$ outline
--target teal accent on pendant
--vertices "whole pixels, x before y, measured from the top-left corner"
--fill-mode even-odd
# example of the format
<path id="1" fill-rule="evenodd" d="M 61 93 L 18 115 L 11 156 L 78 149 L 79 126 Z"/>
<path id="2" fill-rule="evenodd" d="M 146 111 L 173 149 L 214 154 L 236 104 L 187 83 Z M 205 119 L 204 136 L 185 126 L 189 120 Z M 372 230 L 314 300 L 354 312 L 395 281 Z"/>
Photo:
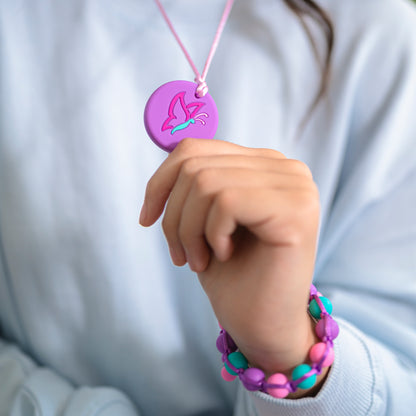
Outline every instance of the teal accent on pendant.
<path id="1" fill-rule="evenodd" d="M 195 120 L 192 118 L 185 122 L 173 128 L 171 132 L 172 136 L 176 131 L 182 130 L 188 127 L 190 123 L 195 124 Z"/>

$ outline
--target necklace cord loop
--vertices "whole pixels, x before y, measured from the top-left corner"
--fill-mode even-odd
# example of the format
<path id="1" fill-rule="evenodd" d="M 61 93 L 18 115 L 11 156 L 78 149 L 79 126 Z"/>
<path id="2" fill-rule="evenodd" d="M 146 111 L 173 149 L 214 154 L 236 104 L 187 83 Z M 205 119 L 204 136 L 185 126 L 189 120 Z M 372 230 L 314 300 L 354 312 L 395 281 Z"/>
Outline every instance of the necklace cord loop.
<path id="1" fill-rule="evenodd" d="M 208 92 L 208 87 L 206 81 L 205 81 L 200 78 L 195 78 L 195 82 L 198 84 L 195 95 L 196 95 L 197 98 L 201 98 L 207 94 Z"/>

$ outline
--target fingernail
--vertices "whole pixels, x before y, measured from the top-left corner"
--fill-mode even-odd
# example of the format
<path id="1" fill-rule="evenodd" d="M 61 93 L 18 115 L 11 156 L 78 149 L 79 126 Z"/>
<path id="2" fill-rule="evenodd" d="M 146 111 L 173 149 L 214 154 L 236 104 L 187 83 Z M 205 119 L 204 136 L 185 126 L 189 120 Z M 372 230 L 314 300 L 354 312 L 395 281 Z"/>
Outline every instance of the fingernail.
<path id="1" fill-rule="evenodd" d="M 139 221 L 140 224 L 143 225 L 146 223 L 147 215 L 147 207 L 145 203 L 142 207 L 140 214 Z"/>

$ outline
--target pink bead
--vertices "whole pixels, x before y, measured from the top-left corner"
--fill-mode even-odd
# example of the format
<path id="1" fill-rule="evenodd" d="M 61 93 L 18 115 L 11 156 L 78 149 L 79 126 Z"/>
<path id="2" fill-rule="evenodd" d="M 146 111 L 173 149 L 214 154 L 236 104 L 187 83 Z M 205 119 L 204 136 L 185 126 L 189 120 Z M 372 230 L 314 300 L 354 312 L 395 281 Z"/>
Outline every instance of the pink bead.
<path id="1" fill-rule="evenodd" d="M 278 373 L 271 375 L 267 380 L 267 384 L 272 384 L 285 385 L 288 381 L 287 377 L 283 374 L 279 373 Z M 290 391 L 286 388 L 284 387 L 280 387 L 282 388 L 267 388 L 267 393 L 276 398 L 284 398 L 288 395 Z"/>
<path id="2" fill-rule="evenodd" d="M 221 375 L 224 380 L 228 382 L 235 380 L 236 376 L 232 375 L 227 371 L 225 367 L 222 367 L 221 371 Z"/>
<path id="3" fill-rule="evenodd" d="M 309 353 L 309 357 L 311 361 L 315 363 L 319 363 L 323 357 L 325 353 L 326 349 L 326 344 L 321 342 L 316 344 L 310 349 Z M 325 359 L 322 364 L 322 367 L 328 367 L 333 363 L 334 359 L 334 351 L 332 347 L 329 347 L 329 350 L 327 355 Z"/>

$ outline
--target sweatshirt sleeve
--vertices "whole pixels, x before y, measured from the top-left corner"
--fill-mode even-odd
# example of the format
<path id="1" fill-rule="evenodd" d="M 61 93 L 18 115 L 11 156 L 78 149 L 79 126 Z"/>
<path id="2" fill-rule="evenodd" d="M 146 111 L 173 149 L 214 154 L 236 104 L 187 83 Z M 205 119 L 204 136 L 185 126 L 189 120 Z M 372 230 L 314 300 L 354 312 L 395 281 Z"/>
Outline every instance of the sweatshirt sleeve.
<path id="1" fill-rule="evenodd" d="M 335 343 L 335 359 L 325 383 L 316 397 L 305 398 L 297 400 L 277 399 L 262 393 L 249 393 L 240 386 L 235 415 L 279 416 L 352 416 L 414 415 L 416 406 L 416 226 L 415 216 L 416 194 L 416 16 L 413 8 L 404 2 L 397 2 L 403 21 L 393 29 L 378 24 L 376 29 L 368 22 L 369 31 L 361 33 L 353 54 L 361 58 L 354 62 L 352 75 L 345 67 L 343 83 L 349 82 L 349 104 L 343 103 L 349 118 L 345 123 L 349 126 L 345 157 L 328 217 L 323 220 L 315 274 L 315 283 L 320 291 L 331 300 L 334 307 L 334 317 L 340 324 L 340 334 Z M 386 6 L 385 0 L 376 7 Z M 392 6 L 390 12 L 399 13 Z"/>
<path id="2" fill-rule="evenodd" d="M 0 339 L 0 416 L 134 416 L 138 415 L 133 405 L 125 395 L 115 389 L 107 387 L 97 387 L 93 388 L 85 386 L 76 388 L 69 382 L 48 368 L 38 366 L 15 346 Z"/>

